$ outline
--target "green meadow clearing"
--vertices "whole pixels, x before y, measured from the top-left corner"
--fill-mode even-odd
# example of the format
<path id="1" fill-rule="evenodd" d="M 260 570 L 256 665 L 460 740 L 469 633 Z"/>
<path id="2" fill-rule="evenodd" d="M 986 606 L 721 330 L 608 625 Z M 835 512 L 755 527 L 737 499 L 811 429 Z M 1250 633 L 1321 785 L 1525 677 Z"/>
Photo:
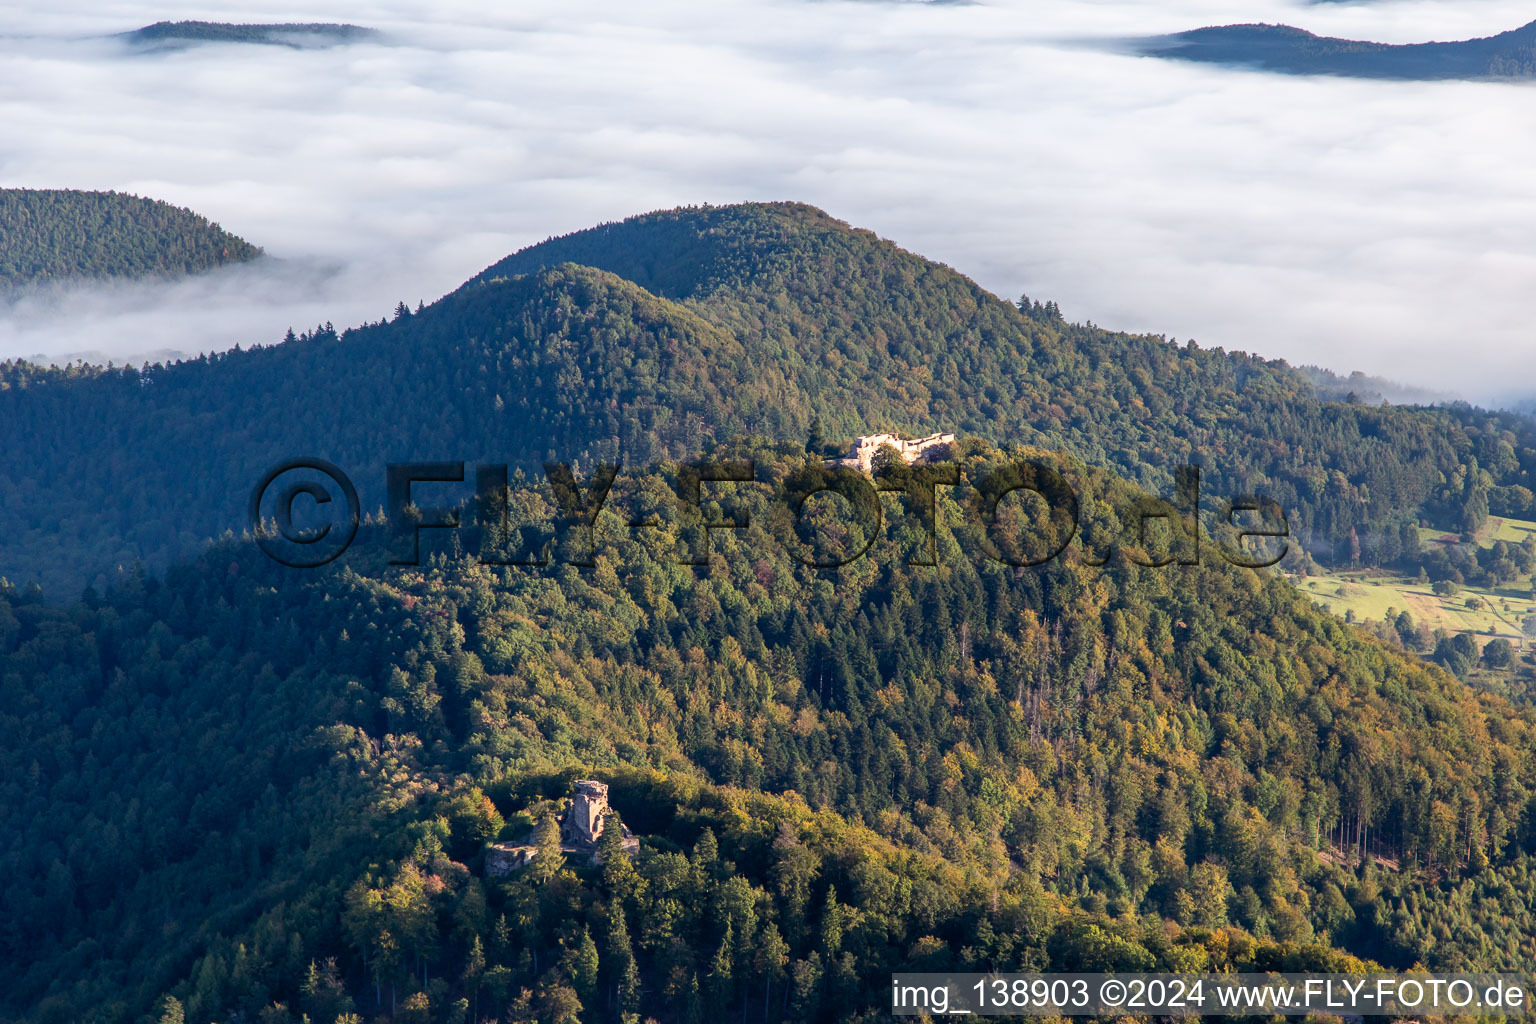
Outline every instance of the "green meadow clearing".
<path id="1" fill-rule="evenodd" d="M 1490 547 L 1497 539 L 1513 543 L 1519 543 L 1529 536 L 1536 534 L 1536 521 L 1527 521 L 1501 517 L 1490 516 L 1475 537 L 1480 547 Z M 1419 532 L 1422 544 L 1426 547 L 1433 543 L 1453 543 L 1459 541 L 1459 535 L 1436 529 L 1420 528 Z"/>
<path id="2" fill-rule="evenodd" d="M 1389 612 L 1409 611 L 1415 622 L 1452 633 L 1474 632 L 1488 639 L 1501 635 L 1515 642 L 1522 639 L 1521 623 L 1525 617 L 1536 613 L 1536 602 L 1531 602 L 1529 586 L 1519 591 L 1511 585 L 1494 590 L 1466 585 L 1455 597 L 1443 598 L 1432 593 L 1428 585 L 1420 584 L 1407 577 L 1365 572 L 1349 572 L 1306 577 L 1297 584 L 1301 590 L 1325 608 L 1341 616 L 1352 611 L 1354 620 L 1381 619 Z M 1467 607 L 1467 598 L 1480 598 L 1483 607 L 1476 609 Z"/>
<path id="3" fill-rule="evenodd" d="M 1297 579 L 1297 587 L 1319 604 L 1341 617 L 1352 612 L 1355 620 L 1380 620 L 1389 612 L 1409 611 L 1415 622 L 1451 633 L 1472 632 L 1484 642 L 1501 635 L 1523 648 L 1522 623 L 1527 616 L 1536 615 L 1536 602 L 1531 601 L 1533 580 L 1528 574 L 1495 588 L 1464 585 L 1454 597 L 1441 597 L 1433 593 L 1429 584 L 1388 570 L 1373 569 L 1326 573 Z M 1536 522 L 1491 516 L 1475 539 L 1481 547 L 1490 547 L 1497 539 L 1517 543 L 1536 533 Z M 1423 545 L 1458 542 L 1459 538 L 1442 530 L 1420 529 Z M 1468 598 L 1478 599 L 1481 608 L 1468 608 Z"/>

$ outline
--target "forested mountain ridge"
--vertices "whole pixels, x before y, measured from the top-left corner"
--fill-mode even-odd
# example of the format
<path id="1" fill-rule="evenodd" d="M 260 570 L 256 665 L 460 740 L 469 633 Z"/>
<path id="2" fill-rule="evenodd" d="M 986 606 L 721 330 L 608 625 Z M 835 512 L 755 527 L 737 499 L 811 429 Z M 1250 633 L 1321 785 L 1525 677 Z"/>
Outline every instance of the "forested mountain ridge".
<path id="1" fill-rule="evenodd" d="M 334 46 L 377 39 L 381 35 L 375 30 L 350 24 L 330 23 L 229 23 L 187 20 L 183 21 L 162 21 L 123 34 L 119 37 L 141 49 L 179 48 L 202 43 L 239 43 L 283 46 L 300 49 Z"/>
<path id="2" fill-rule="evenodd" d="M 1139 41 L 1140 50 L 1150 55 L 1174 59 L 1245 66 L 1292 74 L 1327 74 L 1380 79 L 1427 80 L 1536 77 L 1536 21 L 1519 28 L 1483 38 L 1410 44 L 1390 44 L 1319 36 L 1289 25 L 1247 24 L 1208 27 Z"/>
<path id="3" fill-rule="evenodd" d="M 380 504 L 385 460 L 503 460 L 536 473 L 542 460 L 606 459 L 641 464 L 747 434 L 803 440 L 816 420 L 833 440 L 886 428 L 919 435 L 942 429 L 993 440 L 1062 448 L 1167 494 L 1176 465 L 1200 463 L 1209 494 L 1260 493 L 1280 503 L 1298 540 L 1322 560 L 1377 564 L 1418 559 L 1418 522 L 1461 531 L 1493 511 L 1518 516 L 1531 510 L 1536 434 L 1528 418 L 1460 408 L 1422 409 L 1321 401 L 1306 379 L 1283 363 L 1066 322 L 1052 305 L 1003 302 L 957 273 L 799 203 L 693 208 L 647 215 L 536 245 L 507 259 L 428 308 L 339 334 L 327 325 L 283 344 L 145 370 L 47 369 L 16 363 L 0 366 L 0 429 L 28 439 L 0 481 L 0 523 L 10 541 L 0 553 L 0 575 L 69 592 L 121 564 L 163 566 L 225 529 L 242 525 L 245 497 L 265 467 L 298 453 L 323 454 L 354 475 L 370 509 Z"/>
<path id="4" fill-rule="evenodd" d="M 124 193 L 69 190 L 0 188 L 0 299 L 9 290 L 44 282 L 113 278 L 165 278 L 178 277 L 256 258 L 261 250 L 190 210 Z"/>
<path id="5" fill-rule="evenodd" d="M 1396 966 L 1511 968 L 1532 958 L 1532 719 L 1314 609 L 1279 578 L 1225 566 L 1087 565 L 1077 544 L 1047 566 L 1020 570 L 986 557 L 965 486 L 940 492 L 938 567 L 905 565 L 922 539 L 915 508 L 900 498 L 870 555 L 834 571 L 809 569 L 789 555 L 747 487 L 752 526 L 718 534 L 707 569 L 676 565 L 672 526 L 637 531 L 617 506 L 602 513 L 593 568 L 501 569 L 437 553 L 426 568 L 381 568 L 376 537 L 364 537 L 347 562 L 310 574 L 281 569 L 245 542 L 225 541 L 159 580 L 134 575 L 72 607 L 51 606 L 12 587 L 0 591 L 0 956 L 13 968 L 0 1013 L 45 1021 L 128 1021 L 166 995 L 192 1020 L 335 1021 L 345 1011 L 400 1020 L 623 1021 L 632 1012 L 672 1024 L 724 1017 L 809 1022 L 880 1019 L 891 969 L 1359 969 L 1345 951 Z M 521 835 L 576 776 L 611 780 L 614 804 L 643 841 L 640 855 L 595 872 L 550 857 L 503 881 L 482 877 L 483 843 Z M 1061 465 L 1080 489 L 1092 546 L 1139 500 L 1131 488 L 1066 456 L 965 443 L 957 455 L 968 481 L 1019 458 Z M 548 489 L 513 486 L 513 518 L 544 522 L 554 514 Z M 787 473 L 804 454 L 768 445 L 758 459 Z"/>
<path id="6" fill-rule="evenodd" d="M 738 343 L 688 310 L 596 269 L 568 266 L 447 298 L 421 313 L 339 336 L 328 328 L 274 347 L 225 354 L 149 370 L 49 369 L 13 365 L 0 381 L 0 419 L 30 441 L 29 453 L 14 452 L 16 475 L 0 485 L 0 506 L 20 520 L 1 556 L 5 574 L 18 581 L 70 579 L 36 554 L 49 547 L 99 568 L 146 560 L 158 566 L 197 550 L 207 537 L 241 526 L 249 492 L 266 468 L 291 456 L 319 451 L 354 475 L 369 509 L 382 507 L 385 461 L 453 460 L 507 462 L 533 470 L 545 459 L 571 460 L 625 444 L 653 458 L 701 452 L 723 421 L 755 400 L 743 381 L 765 378 L 754 394 L 766 406 L 781 377 L 742 361 Z M 110 513 L 97 503 L 106 492 L 116 496 Z M 41 466 L 50 461 L 54 483 L 40 477 Z M 43 490 L 50 494 L 46 508 L 33 501 Z M 176 512 L 160 504 L 173 493 Z"/>
<path id="7" fill-rule="evenodd" d="M 1320 558 L 1348 560 L 1357 542 L 1366 565 L 1418 558 L 1416 537 L 1402 527 L 1420 518 L 1459 531 L 1487 514 L 1524 515 L 1536 480 L 1536 434 L 1528 417 L 1458 407 L 1423 409 L 1320 400 L 1309 377 L 1284 362 L 1066 322 L 1053 303 L 1000 301 L 963 276 L 800 203 L 685 208 L 639 216 L 534 245 L 486 269 L 477 282 L 565 260 L 597 266 L 685 304 L 736 334 L 765 361 L 790 367 L 805 407 L 787 393 L 784 406 L 807 420 L 820 415 L 828 433 L 845 437 L 877 426 L 921 434 L 939 426 L 997 440 L 1063 447 L 1154 488 L 1166 489 L 1175 464 L 1198 463 L 1214 491 L 1264 493 L 1285 507 L 1293 529 Z"/>

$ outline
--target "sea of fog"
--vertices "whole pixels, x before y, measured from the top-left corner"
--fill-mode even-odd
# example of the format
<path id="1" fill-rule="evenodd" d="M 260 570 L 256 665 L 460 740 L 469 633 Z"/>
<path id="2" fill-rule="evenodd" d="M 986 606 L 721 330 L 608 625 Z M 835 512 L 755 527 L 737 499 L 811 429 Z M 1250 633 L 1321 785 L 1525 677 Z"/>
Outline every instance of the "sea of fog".
<path id="1" fill-rule="evenodd" d="M 513 4 L 381 0 L 292 7 L 282 0 L 213 7 L 58 1 L 42 10 L 10 9 L 0 32 L 0 185 L 126 190 L 188 206 L 263 247 L 274 260 L 174 284 L 55 290 L 0 307 L 0 356 L 84 353 L 114 359 L 278 341 L 286 329 L 380 319 L 400 301 L 432 300 L 506 253 L 546 237 L 652 209 L 707 202 L 801 199 L 967 273 L 1000 295 L 1056 299 L 1069 318 L 1370 373 L 1488 401 L 1536 394 L 1528 311 L 1536 270 L 1536 84 L 1412 83 L 1286 77 L 1138 58 L 1110 44 L 1124 37 L 1239 21 L 1289 22 L 1325 34 L 1403 42 L 1488 35 L 1536 18 L 1532 5 L 1504 0 L 1396 0 L 1312 4 L 1265 0 L 1000 0 L 978 3 L 880 2 L 876 0 L 526 0 Z M 165 17 L 234 21 L 346 21 L 383 30 L 381 42 L 319 50 L 221 44 L 139 54 L 109 36 Z"/>

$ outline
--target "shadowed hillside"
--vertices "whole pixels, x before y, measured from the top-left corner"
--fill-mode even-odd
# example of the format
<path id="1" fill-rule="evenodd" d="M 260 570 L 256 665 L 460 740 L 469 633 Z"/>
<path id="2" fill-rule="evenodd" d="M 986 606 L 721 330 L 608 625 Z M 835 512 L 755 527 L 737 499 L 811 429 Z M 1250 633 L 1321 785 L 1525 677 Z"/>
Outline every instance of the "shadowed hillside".
<path id="1" fill-rule="evenodd" d="M 381 506 L 385 461 L 500 460 L 533 472 L 547 459 L 645 463 L 748 435 L 802 442 L 815 427 L 834 442 L 882 429 L 920 437 L 936 430 L 1062 449 L 1166 493 L 1177 465 L 1199 462 L 1210 494 L 1262 493 L 1284 507 L 1295 536 L 1319 558 L 1382 564 L 1416 557 L 1420 520 L 1456 530 L 1494 513 L 1519 516 L 1531 506 L 1536 435 L 1527 419 L 1460 408 L 1427 410 L 1321 401 L 1309 380 L 1281 362 L 1066 322 L 1051 304 L 1001 301 L 957 273 L 803 205 L 774 204 L 680 210 L 648 215 L 537 245 L 502 262 L 430 307 L 341 333 L 325 325 L 282 344 L 140 371 L 0 365 L 0 429 L 29 439 L 0 482 L 0 575 L 70 591 L 141 559 L 155 567 L 192 554 L 206 538 L 243 525 L 246 497 L 265 467 L 298 454 L 320 454 L 353 473 L 368 508 Z"/>

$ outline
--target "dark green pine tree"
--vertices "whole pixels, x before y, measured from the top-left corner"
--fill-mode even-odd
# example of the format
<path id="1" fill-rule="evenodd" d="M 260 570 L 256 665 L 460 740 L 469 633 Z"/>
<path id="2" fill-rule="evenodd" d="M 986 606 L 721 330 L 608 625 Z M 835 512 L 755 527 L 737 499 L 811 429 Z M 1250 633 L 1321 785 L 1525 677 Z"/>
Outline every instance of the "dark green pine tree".
<path id="1" fill-rule="evenodd" d="M 628 931 L 625 914 L 621 906 L 615 903 L 609 905 L 607 913 L 608 928 L 603 953 L 603 969 L 611 986 L 608 1004 L 620 1014 L 637 1013 L 640 1005 L 641 980 Z"/>
<path id="2" fill-rule="evenodd" d="M 826 439 L 821 415 L 817 414 L 812 417 L 808 430 L 805 448 L 808 454 L 819 455 L 823 453 L 826 445 Z"/>

